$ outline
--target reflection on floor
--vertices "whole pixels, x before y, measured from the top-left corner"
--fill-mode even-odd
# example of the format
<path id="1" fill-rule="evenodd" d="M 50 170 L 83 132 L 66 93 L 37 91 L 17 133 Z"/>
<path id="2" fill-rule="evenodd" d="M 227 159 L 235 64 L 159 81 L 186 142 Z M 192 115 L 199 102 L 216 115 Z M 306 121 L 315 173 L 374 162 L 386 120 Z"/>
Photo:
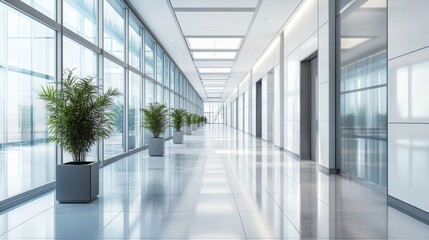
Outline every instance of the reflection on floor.
<path id="1" fill-rule="evenodd" d="M 222 125 L 209 125 L 200 129 L 191 136 L 185 136 L 185 144 L 175 145 L 168 141 L 165 157 L 147 157 L 147 150 L 100 169 L 101 193 L 99 199 L 90 204 L 59 204 L 54 201 L 55 193 L 51 192 L 9 211 L 0 214 L 0 239 L 165 239 L 353 239 L 429 239 L 429 226 L 386 206 L 385 195 L 342 177 L 326 175 L 317 171 L 316 165 L 309 161 L 299 161 L 276 149 L 272 145 Z"/>

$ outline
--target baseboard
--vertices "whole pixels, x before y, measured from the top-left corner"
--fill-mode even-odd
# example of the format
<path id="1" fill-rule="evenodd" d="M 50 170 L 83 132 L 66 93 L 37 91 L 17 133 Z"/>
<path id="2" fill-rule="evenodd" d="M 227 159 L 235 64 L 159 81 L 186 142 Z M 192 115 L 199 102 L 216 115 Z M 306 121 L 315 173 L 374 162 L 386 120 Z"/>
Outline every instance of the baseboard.
<path id="1" fill-rule="evenodd" d="M 0 201 L 0 212 L 4 211 L 11 208 L 37 197 L 51 191 L 55 189 L 55 181 L 43 185 L 30 190 L 14 196 L 6 199 L 7 200 Z"/>
<path id="2" fill-rule="evenodd" d="M 329 175 L 334 175 L 339 174 L 339 170 L 337 169 L 333 169 L 327 168 L 319 164 L 318 165 L 318 170 L 323 173 Z"/>
<path id="3" fill-rule="evenodd" d="M 387 197 L 387 202 L 388 206 L 390 206 L 408 215 L 415 218 L 424 223 L 429 225 L 429 213 L 413 206 L 400 200 L 389 195 Z"/>

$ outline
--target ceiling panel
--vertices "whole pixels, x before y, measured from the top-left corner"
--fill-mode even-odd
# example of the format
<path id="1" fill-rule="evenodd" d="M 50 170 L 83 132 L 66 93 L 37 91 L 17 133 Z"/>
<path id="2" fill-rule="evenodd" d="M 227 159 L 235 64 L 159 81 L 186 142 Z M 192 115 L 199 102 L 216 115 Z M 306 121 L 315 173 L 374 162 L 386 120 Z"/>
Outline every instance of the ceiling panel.
<path id="1" fill-rule="evenodd" d="M 199 36 L 201 35 L 214 36 L 237 35 L 245 35 L 253 14 L 253 12 L 176 12 L 176 15 L 184 35 L 186 36 L 193 35 Z"/>
<path id="2" fill-rule="evenodd" d="M 257 6 L 258 0 L 197 0 L 199 1 L 193 0 L 170 0 L 173 6 L 173 7 L 178 8 L 190 7 L 195 8 L 207 7 L 214 8 L 222 8 L 226 7 L 243 8 L 249 8 L 253 7 L 253 8 Z"/>

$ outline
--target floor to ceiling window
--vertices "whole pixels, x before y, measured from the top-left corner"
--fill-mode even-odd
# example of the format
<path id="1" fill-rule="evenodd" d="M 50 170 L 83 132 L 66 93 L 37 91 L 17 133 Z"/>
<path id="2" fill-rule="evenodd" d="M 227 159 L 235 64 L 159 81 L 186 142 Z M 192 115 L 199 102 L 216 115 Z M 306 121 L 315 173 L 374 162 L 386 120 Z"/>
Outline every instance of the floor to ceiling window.
<path id="1" fill-rule="evenodd" d="M 337 89 L 339 104 L 337 131 L 338 137 L 338 163 L 343 174 L 362 179 L 386 188 L 387 178 L 387 66 L 386 41 L 386 1 L 369 0 L 367 1 L 355 1 L 345 7 L 337 18 L 337 23 L 339 44 L 337 48 L 338 56 L 339 81 Z"/>
<path id="2" fill-rule="evenodd" d="M 46 143 L 48 132 L 46 124 L 47 118 L 44 103 L 39 99 L 38 94 L 42 86 L 55 82 L 56 52 L 56 42 L 55 31 L 17 11 L 10 8 L 0 2 L 0 200 L 10 197 L 54 180 L 55 173 L 54 169 L 55 163 L 55 145 Z"/>
<path id="3" fill-rule="evenodd" d="M 104 83 L 103 87 L 105 91 L 110 88 L 116 88 L 120 92 L 119 96 L 115 97 L 114 104 L 115 126 L 115 130 L 108 139 L 104 140 L 104 160 L 120 154 L 125 151 L 125 140 L 124 136 L 125 132 L 125 121 L 124 123 L 125 115 L 124 97 L 125 87 L 125 75 L 124 68 L 106 59 L 104 61 Z"/>
<path id="4" fill-rule="evenodd" d="M 142 77 L 130 71 L 129 76 L 129 111 L 128 115 L 129 119 L 129 138 L 129 149 L 133 149 L 137 148 L 142 147 L 144 143 L 143 140 L 143 131 L 141 125 L 142 118 L 142 114 L 141 110 L 143 107 L 143 84 Z"/>
<path id="5" fill-rule="evenodd" d="M 29 190 L 45 191 L 52 187 L 55 180 L 55 167 L 57 163 L 70 161 L 71 157 L 66 152 L 56 151 L 56 145 L 45 142 L 48 136 L 47 119 L 44 102 L 38 98 L 38 92 L 42 86 L 59 81 L 64 70 L 70 68 L 78 77 L 94 77 L 94 82 L 98 83 L 104 91 L 111 87 L 119 89 L 121 95 L 115 98 L 115 132 L 101 144 L 96 144 L 88 155 L 89 161 L 103 161 L 122 156 L 130 149 L 142 150 L 145 144 L 145 130 L 141 128 L 142 108 L 147 104 L 157 100 L 174 107 L 174 96 L 179 94 L 193 110 L 202 109 L 202 101 L 184 76 L 180 76 L 180 81 L 185 81 L 189 94 L 185 96 L 180 93 L 180 88 L 176 89 L 170 88 L 170 81 L 174 87 L 174 65 L 163 48 L 145 28 L 144 22 L 120 0 L 18 0 L 16 1 L 0 1 L 0 209 L 9 205 L 11 198 L 19 194 L 30 194 Z M 62 19 L 56 19 L 58 8 L 62 8 Z"/>

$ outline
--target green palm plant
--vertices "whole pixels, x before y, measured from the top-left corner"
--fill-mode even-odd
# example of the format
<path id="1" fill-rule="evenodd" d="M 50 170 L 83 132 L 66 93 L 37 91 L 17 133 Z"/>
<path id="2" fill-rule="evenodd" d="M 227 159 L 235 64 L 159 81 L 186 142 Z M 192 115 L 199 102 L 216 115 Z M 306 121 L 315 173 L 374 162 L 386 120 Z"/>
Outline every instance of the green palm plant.
<path id="1" fill-rule="evenodd" d="M 183 126 L 184 124 L 184 120 L 186 112 L 184 109 L 177 108 L 175 109 L 171 109 L 170 114 L 171 120 L 172 118 L 172 122 L 171 126 L 175 129 L 175 131 L 179 132 Z"/>
<path id="2" fill-rule="evenodd" d="M 186 113 L 185 119 L 185 123 L 187 127 L 190 127 L 192 124 L 192 114 L 190 113 Z"/>
<path id="3" fill-rule="evenodd" d="M 192 123 L 194 124 L 198 124 L 199 122 L 199 116 L 196 114 L 192 114 Z"/>
<path id="4" fill-rule="evenodd" d="M 168 125 L 168 110 L 165 104 L 155 103 L 150 103 L 147 108 L 145 108 L 141 109 L 143 113 L 142 126 L 143 127 L 147 129 L 152 133 L 154 138 L 159 138 L 161 134 L 165 131 Z"/>
<path id="5" fill-rule="evenodd" d="M 109 88 L 105 93 L 101 93 L 101 89 L 94 81 L 94 77 L 79 78 L 73 75 L 73 70 L 65 70 L 65 76 L 57 90 L 53 84 L 41 88 L 42 89 L 38 96 L 45 101 L 46 108 L 48 115 L 48 128 L 50 135 L 46 141 L 56 143 L 72 155 L 73 162 L 85 162 L 86 156 L 96 142 L 100 141 L 109 137 L 111 133 L 115 130 L 115 126 L 113 110 L 114 106 L 114 97 L 119 95 L 118 89 Z"/>

